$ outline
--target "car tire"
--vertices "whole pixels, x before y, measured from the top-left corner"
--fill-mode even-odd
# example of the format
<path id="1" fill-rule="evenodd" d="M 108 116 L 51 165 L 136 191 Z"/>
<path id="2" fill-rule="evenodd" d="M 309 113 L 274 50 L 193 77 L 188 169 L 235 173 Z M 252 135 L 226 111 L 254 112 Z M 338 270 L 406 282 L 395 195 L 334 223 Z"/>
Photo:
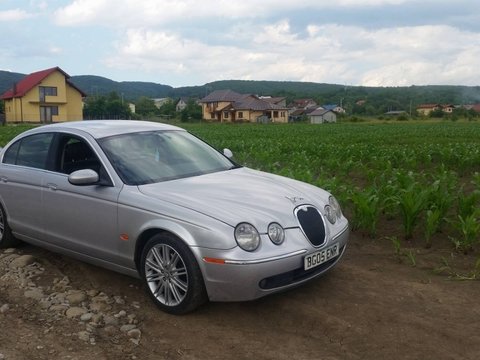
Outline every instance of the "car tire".
<path id="1" fill-rule="evenodd" d="M 207 296 L 202 275 L 195 257 L 186 244 L 182 241 L 170 233 L 156 234 L 148 241 L 143 249 L 141 257 L 141 275 L 146 288 L 149 294 L 157 306 L 164 311 L 168 313 L 178 315 L 187 313 L 194 310 L 207 301 Z"/>
<path id="2" fill-rule="evenodd" d="M 8 223 L 6 213 L 2 205 L 0 205 L 0 248 L 8 248 L 15 247 L 19 245 L 20 241 L 13 236 L 11 229 Z"/>

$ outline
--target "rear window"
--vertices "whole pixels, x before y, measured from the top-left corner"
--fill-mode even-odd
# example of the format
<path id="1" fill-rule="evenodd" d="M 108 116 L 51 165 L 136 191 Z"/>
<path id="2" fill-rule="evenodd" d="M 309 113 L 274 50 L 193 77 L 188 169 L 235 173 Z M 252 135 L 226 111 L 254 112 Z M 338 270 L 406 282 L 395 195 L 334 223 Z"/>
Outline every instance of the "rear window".
<path id="1" fill-rule="evenodd" d="M 47 134 L 38 134 L 29 136 L 21 139 L 8 148 L 4 156 L 3 161 L 4 163 L 30 167 L 35 168 L 44 169 L 46 168 L 48 152 L 53 138 L 53 134 L 49 133 Z"/>

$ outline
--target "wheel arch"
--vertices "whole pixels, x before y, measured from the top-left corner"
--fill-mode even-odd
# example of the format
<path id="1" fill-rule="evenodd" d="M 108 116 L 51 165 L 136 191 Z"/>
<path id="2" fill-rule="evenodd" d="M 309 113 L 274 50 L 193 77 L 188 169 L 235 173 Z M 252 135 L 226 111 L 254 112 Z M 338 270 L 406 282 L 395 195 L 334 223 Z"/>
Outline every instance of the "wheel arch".
<path id="1" fill-rule="evenodd" d="M 194 244 L 194 238 L 189 232 L 182 228 L 177 225 L 178 228 L 173 228 L 165 226 L 155 226 L 149 227 L 143 230 L 139 235 L 135 244 L 135 250 L 134 259 L 136 268 L 139 273 L 141 272 L 140 265 L 142 252 L 144 248 L 147 243 L 153 236 L 161 234 L 170 234 L 183 243 L 188 246 Z M 192 253 L 195 258 L 195 255 L 192 251 Z"/>

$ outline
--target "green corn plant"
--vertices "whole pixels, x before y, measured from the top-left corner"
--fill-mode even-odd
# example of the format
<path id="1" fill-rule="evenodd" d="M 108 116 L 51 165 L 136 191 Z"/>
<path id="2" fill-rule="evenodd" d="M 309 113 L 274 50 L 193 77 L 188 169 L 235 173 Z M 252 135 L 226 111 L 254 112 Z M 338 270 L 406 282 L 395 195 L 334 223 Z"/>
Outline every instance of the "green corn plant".
<path id="1" fill-rule="evenodd" d="M 458 220 L 452 224 L 457 231 L 460 237 L 452 237 L 451 239 L 455 246 L 457 250 L 462 252 L 467 253 L 473 249 L 473 246 L 480 242 L 479 235 L 480 237 L 480 222 L 478 217 L 480 214 L 478 210 L 466 216 L 458 215 Z"/>
<path id="2" fill-rule="evenodd" d="M 433 209 L 427 210 L 426 214 L 425 235 L 425 247 L 429 249 L 432 245 L 432 241 L 431 241 L 433 234 L 434 234 L 438 231 L 442 218 L 442 212 L 440 209 L 437 208 Z"/>
<path id="3" fill-rule="evenodd" d="M 405 239 L 408 240 L 413 238 L 413 233 L 418 222 L 420 214 L 425 208 L 427 201 L 427 195 L 426 191 L 423 191 L 417 187 L 410 187 L 410 188 L 401 190 L 399 194 L 397 194 L 397 202 L 402 216 L 404 231 Z"/>
<path id="4" fill-rule="evenodd" d="M 371 238 L 376 236 L 378 216 L 380 209 L 380 204 L 379 197 L 375 188 L 370 188 L 363 191 L 355 190 L 350 193 L 350 200 L 352 204 L 353 213 L 352 224 L 353 224 L 352 228 L 366 230 Z"/>
<path id="5" fill-rule="evenodd" d="M 458 213 L 462 218 L 466 218 L 474 212 L 475 212 L 478 207 L 478 202 L 480 195 L 480 193 L 473 191 L 475 192 L 473 192 L 469 194 L 465 194 L 462 192 L 459 193 L 458 200 Z"/>

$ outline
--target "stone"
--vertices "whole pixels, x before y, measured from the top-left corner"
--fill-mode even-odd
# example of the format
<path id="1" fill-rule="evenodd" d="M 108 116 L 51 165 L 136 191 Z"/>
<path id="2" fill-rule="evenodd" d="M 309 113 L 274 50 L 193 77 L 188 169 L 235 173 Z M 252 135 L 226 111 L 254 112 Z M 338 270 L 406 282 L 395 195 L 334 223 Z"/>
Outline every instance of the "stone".
<path id="1" fill-rule="evenodd" d="M 139 345 L 140 340 L 141 336 L 141 333 L 139 329 L 133 329 L 127 332 L 127 336 L 131 339 L 129 340 L 136 345 Z"/>
<path id="2" fill-rule="evenodd" d="M 133 338 L 139 340 L 141 336 L 141 331 L 137 328 L 133 329 L 131 329 L 131 330 L 127 332 L 128 337 Z"/>
<path id="3" fill-rule="evenodd" d="M 88 342 L 90 339 L 90 333 L 86 331 L 80 331 L 79 333 L 78 331 L 78 335 L 77 333 L 79 339 L 83 341 Z"/>
<path id="4" fill-rule="evenodd" d="M 9 268 L 12 269 L 19 268 L 23 268 L 35 262 L 35 258 L 31 255 L 21 255 L 15 259 L 9 264 Z"/>
<path id="5" fill-rule="evenodd" d="M 120 304 L 121 305 L 125 304 L 125 300 L 120 296 L 115 296 L 113 297 L 116 304 Z"/>
<path id="6" fill-rule="evenodd" d="M 86 321 L 90 321 L 92 319 L 93 315 L 93 313 L 88 312 L 86 313 L 85 313 L 80 316 L 80 320 L 86 322 Z"/>
<path id="7" fill-rule="evenodd" d="M 68 310 L 68 306 L 64 304 L 56 304 L 58 305 L 53 305 L 48 309 L 51 311 L 59 312 L 64 313 L 67 308 Z"/>
<path id="8" fill-rule="evenodd" d="M 105 326 L 104 330 L 106 334 L 111 335 L 115 334 L 117 331 L 116 327 L 112 325 L 108 325 L 110 326 Z"/>
<path id="9" fill-rule="evenodd" d="M 101 324 L 103 320 L 103 314 L 94 314 L 92 317 L 91 322 L 95 324 Z"/>
<path id="10" fill-rule="evenodd" d="M 7 304 L 3 304 L 0 308 L 0 313 L 4 313 L 8 311 L 9 309 L 9 305 Z"/>
<path id="11" fill-rule="evenodd" d="M 105 315 L 103 319 L 106 326 L 107 325 L 118 325 L 118 319 L 116 317 L 108 315 Z"/>
<path id="12" fill-rule="evenodd" d="M 90 304 L 90 310 L 94 312 L 106 312 L 110 310 L 111 308 L 112 307 L 104 302 L 95 301 Z"/>
<path id="13" fill-rule="evenodd" d="M 86 295 L 84 292 L 80 291 L 76 292 L 74 292 L 66 296 L 66 300 L 71 304 L 73 305 L 75 304 L 79 304 L 84 301 L 86 300 Z"/>
<path id="14" fill-rule="evenodd" d="M 123 310 L 120 311 L 120 312 L 114 315 L 117 319 L 118 318 L 124 317 L 128 314 Z"/>
<path id="15" fill-rule="evenodd" d="M 8 248 L 3 251 L 5 254 L 10 254 L 15 253 L 16 249 L 14 248 Z"/>
<path id="16" fill-rule="evenodd" d="M 87 294 L 89 297 L 94 297 L 98 295 L 99 293 L 99 291 L 95 290 L 89 290 L 88 289 Z"/>
<path id="17" fill-rule="evenodd" d="M 122 326 L 121 325 L 120 331 L 126 333 L 130 331 L 131 330 L 136 328 L 136 325 L 131 324 L 127 324 Z"/>
<path id="18" fill-rule="evenodd" d="M 26 298 L 30 298 L 38 301 L 42 299 L 44 296 L 43 292 L 42 290 L 38 288 L 34 288 L 34 289 L 27 290 L 23 293 Z"/>
<path id="19" fill-rule="evenodd" d="M 68 318 L 74 318 L 79 317 L 87 312 L 87 310 L 83 308 L 77 307 L 70 307 L 66 312 L 67 319 Z"/>

